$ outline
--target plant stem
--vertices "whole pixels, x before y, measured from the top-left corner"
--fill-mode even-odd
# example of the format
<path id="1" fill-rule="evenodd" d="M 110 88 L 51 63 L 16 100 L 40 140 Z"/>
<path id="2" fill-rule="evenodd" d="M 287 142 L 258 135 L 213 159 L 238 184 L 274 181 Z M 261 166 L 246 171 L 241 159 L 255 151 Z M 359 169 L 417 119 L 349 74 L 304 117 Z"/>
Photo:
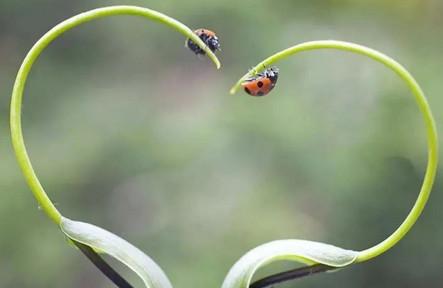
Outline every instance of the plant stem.
<path id="1" fill-rule="evenodd" d="M 143 17 L 155 22 L 158 22 L 170 27 L 190 39 L 206 52 L 208 56 L 215 64 L 218 69 L 220 67 L 220 63 L 215 55 L 195 33 L 188 27 L 176 20 L 156 11 L 145 8 L 133 6 L 110 6 L 89 11 L 72 17 L 62 22 L 53 28 L 38 40 L 28 53 L 21 66 L 16 79 L 13 90 L 11 104 L 11 113 L 10 117 L 12 140 L 13 145 L 18 162 L 25 176 L 26 180 L 39 204 L 48 217 L 58 225 L 61 221 L 61 215 L 44 190 L 36 175 L 29 158 L 24 142 L 21 124 L 21 112 L 23 93 L 26 80 L 34 63 L 46 47 L 59 36 L 65 32 L 81 24 L 100 18 L 118 15 L 129 15 Z"/>
<path id="2" fill-rule="evenodd" d="M 373 49 L 360 45 L 348 42 L 329 40 L 315 41 L 307 42 L 288 48 L 269 57 L 260 63 L 235 84 L 230 91 L 233 95 L 239 88 L 241 83 L 258 72 L 280 60 L 304 51 L 323 49 L 334 49 L 341 50 L 363 55 L 383 64 L 395 72 L 406 84 L 411 91 L 422 114 L 426 129 L 428 152 L 428 162 L 422 186 L 416 202 L 403 222 L 391 235 L 377 245 L 359 252 L 356 262 L 363 262 L 373 258 L 385 252 L 401 240 L 414 224 L 422 212 L 431 192 L 437 168 L 438 158 L 438 140 L 435 123 L 427 100 L 419 85 L 407 70 L 400 64 L 391 58 Z"/>
<path id="3" fill-rule="evenodd" d="M 263 288 L 272 286 L 276 284 L 293 280 L 321 272 L 325 272 L 329 270 L 337 269 L 337 268 L 324 265 L 320 264 L 315 264 L 317 265 L 308 266 L 290 270 L 275 274 L 271 275 L 256 281 L 249 286 L 249 288 Z"/>
<path id="4" fill-rule="evenodd" d="M 99 255 L 94 251 L 91 247 L 71 239 L 73 242 L 79 249 L 98 269 L 119 288 L 132 288 L 134 287 L 117 272 Z"/>

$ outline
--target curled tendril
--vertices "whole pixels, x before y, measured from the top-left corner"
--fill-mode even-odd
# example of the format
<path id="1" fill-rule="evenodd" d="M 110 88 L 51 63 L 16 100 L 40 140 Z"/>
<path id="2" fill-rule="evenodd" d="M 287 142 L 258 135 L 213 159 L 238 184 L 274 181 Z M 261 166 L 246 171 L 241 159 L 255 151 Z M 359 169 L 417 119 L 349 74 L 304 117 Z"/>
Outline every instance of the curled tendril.
<path id="1" fill-rule="evenodd" d="M 93 20 L 110 16 L 121 15 L 130 15 L 142 17 L 166 25 L 179 32 L 190 39 L 206 52 L 209 58 L 213 61 L 217 68 L 220 68 L 220 62 L 214 54 L 196 34 L 189 28 L 175 19 L 156 11 L 145 8 L 133 6 L 110 6 L 96 9 L 76 15 L 62 22 L 53 28 L 37 41 L 28 53 L 21 66 L 15 82 L 12 95 L 10 120 L 11 126 L 12 141 L 16 156 L 20 166 L 33 193 L 43 210 L 56 224 L 60 224 L 61 220 L 61 215 L 47 195 L 38 179 L 30 161 L 24 142 L 21 124 L 21 110 L 23 94 L 26 80 L 34 63 L 39 56 L 48 45 L 62 34 L 71 29 L 79 25 Z"/>
<path id="2" fill-rule="evenodd" d="M 218 59 L 205 43 L 188 27 L 173 18 L 153 10 L 135 6 L 110 6 L 91 10 L 72 17 L 60 23 L 46 33 L 35 43 L 26 56 L 18 72 L 12 94 L 10 121 L 13 147 L 20 167 L 39 205 L 51 220 L 56 223 L 70 240 L 105 274 L 116 284 L 120 287 L 132 287 L 100 258 L 97 251 L 107 253 L 125 264 L 140 276 L 147 287 L 171 287 L 169 281 L 164 273 L 149 257 L 126 241 L 111 233 L 94 225 L 70 220 L 62 216 L 44 190 L 33 168 L 25 146 L 21 124 L 21 107 L 26 80 L 33 65 L 39 56 L 50 43 L 67 31 L 79 25 L 93 20 L 110 16 L 121 15 L 139 16 L 165 25 L 182 34 L 199 46 L 214 63 L 218 69 L 221 65 Z"/>
<path id="3" fill-rule="evenodd" d="M 418 197 L 406 218 L 396 230 L 387 238 L 374 246 L 361 251 L 355 251 L 357 255 L 354 261 L 346 265 L 364 262 L 378 256 L 391 248 L 406 235 L 419 217 L 423 210 L 431 192 L 437 170 L 438 154 L 438 139 L 435 122 L 425 95 L 416 81 L 408 71 L 400 64 L 388 56 L 368 47 L 352 43 L 332 40 L 315 41 L 305 42 L 283 50 L 267 58 L 258 64 L 242 77 L 238 81 L 231 89 L 229 93 L 234 94 L 245 80 L 255 75 L 264 69 L 288 57 L 304 51 L 324 49 L 336 49 L 366 56 L 384 65 L 393 71 L 405 82 L 415 99 L 423 118 L 426 130 L 428 153 L 428 160 L 423 182 Z M 266 264 L 271 262 L 271 255 L 266 255 L 265 246 L 273 243 L 267 243 L 252 250 L 236 263 L 236 267 L 232 269 L 225 280 L 225 283 L 241 283 L 233 285 L 229 284 L 225 286 L 242 288 L 247 286 L 256 288 L 268 286 L 284 281 L 302 277 L 315 273 L 334 269 L 334 267 L 327 267 L 317 260 L 309 266 L 272 275 L 253 283 L 249 286 L 253 274 L 261 265 L 258 260 L 254 261 L 249 259 L 258 259 L 267 260 Z M 290 260 L 295 255 L 282 252 L 280 259 Z M 278 249 L 277 244 L 271 249 Z M 295 246 L 290 246 L 293 251 Z M 239 266 L 244 266 L 243 270 Z"/>

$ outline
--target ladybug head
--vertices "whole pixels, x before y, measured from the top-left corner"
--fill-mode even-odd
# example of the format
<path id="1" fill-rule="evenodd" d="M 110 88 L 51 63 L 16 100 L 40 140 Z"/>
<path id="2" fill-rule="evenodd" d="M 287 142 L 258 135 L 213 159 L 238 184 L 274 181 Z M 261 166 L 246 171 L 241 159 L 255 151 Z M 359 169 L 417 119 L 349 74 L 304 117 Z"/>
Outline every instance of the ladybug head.
<path id="1" fill-rule="evenodd" d="M 277 81 L 279 73 L 279 69 L 276 67 L 273 67 L 266 69 L 263 74 L 265 75 L 264 76 L 270 79 L 273 84 L 274 82 L 274 85 Z"/>
<path id="2" fill-rule="evenodd" d="M 206 42 L 211 51 L 215 52 L 216 50 L 220 50 L 220 44 L 219 40 L 217 36 L 212 36 L 208 38 Z"/>
<path id="3" fill-rule="evenodd" d="M 208 47 L 212 52 L 215 52 L 216 50 L 220 50 L 220 43 L 218 37 L 214 34 L 202 33 L 204 34 L 200 34 L 199 36 L 202 40 Z"/>

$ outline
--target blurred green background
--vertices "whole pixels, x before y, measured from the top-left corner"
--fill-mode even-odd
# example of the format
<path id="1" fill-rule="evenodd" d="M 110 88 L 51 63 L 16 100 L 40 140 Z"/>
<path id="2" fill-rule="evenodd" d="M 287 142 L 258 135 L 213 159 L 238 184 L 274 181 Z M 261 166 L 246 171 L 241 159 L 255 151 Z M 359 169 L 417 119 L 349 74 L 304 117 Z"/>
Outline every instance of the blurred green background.
<path id="1" fill-rule="evenodd" d="M 219 287 L 232 264 L 249 249 L 274 239 L 297 238 L 322 241 L 355 250 L 364 249 L 381 241 L 401 223 L 415 200 L 423 177 L 427 151 L 422 120 L 411 94 L 400 80 L 383 66 L 360 56 L 331 51 L 303 53 L 280 64 L 281 75 L 276 89 L 267 97 L 253 98 L 241 92 L 234 96 L 228 95 L 229 87 L 251 67 L 264 58 L 282 49 L 307 40 L 326 39 L 346 40 L 370 46 L 392 56 L 408 68 L 422 86 L 429 99 L 441 136 L 443 113 L 442 83 L 443 67 L 443 2 L 438 0 L 374 1 L 195 1 L 58 1 L 54 0 L 26 1 L 0 0 L 0 7 L 0 156 L 0 287 L 113 287 L 78 251 L 68 245 L 59 231 L 38 208 L 15 161 L 9 135 L 9 101 L 15 74 L 26 53 L 37 39 L 57 23 L 80 12 L 111 4 L 133 4 L 159 10 L 194 28 L 206 27 L 217 32 L 222 44 L 222 70 L 217 71 L 206 57 L 197 57 L 183 47 L 184 37 L 164 26 L 134 17 L 120 16 L 95 21 L 72 30 L 51 44 L 34 66 L 25 91 L 23 124 L 26 143 L 33 163 L 43 185 L 64 215 L 101 226 L 129 240 L 157 261 L 176 287 Z M 372 261 L 335 273 L 305 278 L 282 287 L 442 287 L 443 211 L 442 177 L 440 173 L 428 205 L 414 229 L 393 249 Z M 261 275 L 293 266 L 284 262 L 265 269 Z"/>

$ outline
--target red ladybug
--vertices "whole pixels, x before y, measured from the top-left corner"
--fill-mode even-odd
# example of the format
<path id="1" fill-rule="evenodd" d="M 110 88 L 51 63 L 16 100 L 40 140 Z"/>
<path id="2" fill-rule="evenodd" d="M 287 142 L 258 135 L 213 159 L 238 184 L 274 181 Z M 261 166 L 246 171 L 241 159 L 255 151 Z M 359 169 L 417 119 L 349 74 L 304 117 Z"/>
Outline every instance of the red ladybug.
<path id="1" fill-rule="evenodd" d="M 220 43 L 218 38 L 213 31 L 208 30 L 208 29 L 201 28 L 196 30 L 193 32 L 200 37 L 199 38 L 208 46 L 208 48 L 213 52 L 217 51 L 215 50 L 220 50 Z M 197 55 L 204 55 L 205 51 L 202 49 L 190 39 L 187 39 L 186 43 L 186 47 L 187 47 L 193 52 Z"/>
<path id="2" fill-rule="evenodd" d="M 255 96 L 263 96 L 268 94 L 275 86 L 278 78 L 279 72 L 278 68 L 274 67 L 271 67 L 246 80 L 241 84 L 244 89 L 244 91 L 250 95 Z"/>

